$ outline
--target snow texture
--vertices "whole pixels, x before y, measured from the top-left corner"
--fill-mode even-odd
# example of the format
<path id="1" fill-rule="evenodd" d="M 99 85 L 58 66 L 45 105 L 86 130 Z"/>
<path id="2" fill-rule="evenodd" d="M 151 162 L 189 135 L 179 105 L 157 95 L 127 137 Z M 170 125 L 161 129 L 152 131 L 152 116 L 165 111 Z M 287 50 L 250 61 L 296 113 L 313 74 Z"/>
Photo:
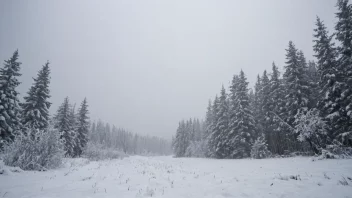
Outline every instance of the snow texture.
<path id="1" fill-rule="evenodd" d="M 8 198 L 28 197 L 44 197 L 48 198 L 55 197 L 115 197 L 166 197 L 170 198 L 191 197 L 200 197 L 205 198 L 216 197 L 220 198 L 227 197 L 317 197 L 321 198 L 340 197 L 352 197 L 352 160 L 323 160 L 313 161 L 307 157 L 284 158 L 253 160 L 249 159 L 233 160 L 223 160 L 192 158 L 150 157 L 135 156 L 117 160 L 90 162 L 84 159 L 67 159 L 64 168 L 42 172 L 12 172 L 8 175 L 0 174 L 0 196 Z"/>

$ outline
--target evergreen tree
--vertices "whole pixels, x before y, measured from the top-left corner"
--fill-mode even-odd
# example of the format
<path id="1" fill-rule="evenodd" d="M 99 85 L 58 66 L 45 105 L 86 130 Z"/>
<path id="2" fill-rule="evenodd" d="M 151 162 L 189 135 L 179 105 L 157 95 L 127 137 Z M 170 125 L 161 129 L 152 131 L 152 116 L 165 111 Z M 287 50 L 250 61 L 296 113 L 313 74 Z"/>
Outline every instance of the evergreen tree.
<path id="1" fill-rule="evenodd" d="M 189 121 L 185 122 L 184 120 L 179 123 L 179 126 L 177 130 L 173 148 L 175 156 L 178 157 L 183 157 L 186 155 L 186 151 L 189 145 Z"/>
<path id="2" fill-rule="evenodd" d="M 339 129 L 333 132 L 335 137 L 339 136 L 344 133 L 348 133 L 352 134 L 352 115 L 352 9 L 350 4 L 348 0 L 338 0 L 337 4 L 338 10 L 336 14 L 338 21 L 335 26 L 336 34 L 336 38 L 341 44 L 337 49 L 339 55 L 337 63 L 337 67 L 338 73 L 337 77 L 341 79 L 341 84 L 337 85 L 341 92 L 341 97 L 336 100 L 341 104 L 339 110 L 340 122 L 335 124 L 334 127 Z M 351 134 L 349 140 L 342 143 L 352 146 L 352 136 Z"/>
<path id="3" fill-rule="evenodd" d="M 37 78 L 33 78 L 34 82 L 27 94 L 24 98 L 25 101 L 22 105 L 23 113 L 22 122 L 25 127 L 32 128 L 42 130 L 47 128 L 49 120 L 49 109 L 51 104 L 48 100 L 50 97 L 49 83 L 50 83 L 50 76 L 49 62 L 46 62 L 38 73 Z"/>
<path id="4" fill-rule="evenodd" d="M 261 82 L 262 84 L 262 79 L 261 79 L 259 74 L 258 73 L 256 83 L 254 87 L 255 92 L 254 95 L 253 112 L 256 120 L 258 120 L 260 119 L 262 106 L 261 101 L 262 96 L 261 95 L 262 91 L 262 87 Z M 261 122 L 256 122 L 258 130 L 262 130 Z"/>
<path id="5" fill-rule="evenodd" d="M 338 104 L 336 99 L 340 97 L 341 91 L 339 79 L 338 77 L 339 73 L 337 69 L 337 53 L 336 49 L 332 40 L 333 36 L 329 36 L 327 29 L 318 16 L 317 18 L 316 27 L 314 30 L 315 34 L 314 35 L 315 39 L 313 48 L 315 52 L 315 56 L 317 59 L 319 79 L 319 87 L 320 91 L 318 101 L 318 108 L 322 113 L 324 118 L 329 117 L 328 121 L 330 126 L 334 126 L 333 122 L 340 123 L 341 121 L 338 115 L 339 115 L 340 104 Z"/>
<path id="6" fill-rule="evenodd" d="M 228 136 L 228 130 L 229 114 L 229 110 L 227 100 L 227 95 L 224 86 L 222 86 L 221 93 L 219 99 L 218 107 L 216 124 L 214 128 L 216 132 L 216 136 L 214 136 L 216 144 L 215 152 L 215 156 L 218 158 L 224 158 L 228 156 L 229 156 L 229 151 L 226 144 L 226 140 Z"/>
<path id="7" fill-rule="evenodd" d="M 235 112 L 231 119 L 231 130 L 227 139 L 228 141 L 227 145 L 231 145 L 230 152 L 230 158 L 241 158 L 250 156 L 251 146 L 255 137 L 256 133 L 255 128 L 255 122 L 252 111 L 250 109 L 249 97 L 248 92 L 248 84 L 247 80 L 243 71 L 241 70 L 240 74 L 237 79 L 234 79 L 236 85 L 231 86 L 234 89 L 235 93 L 233 93 L 232 100 Z"/>
<path id="8" fill-rule="evenodd" d="M 308 99 L 309 92 L 307 84 L 307 78 L 305 73 L 306 71 L 306 62 L 304 56 L 302 52 L 298 52 L 295 46 L 291 40 L 289 43 L 289 48 L 285 51 L 287 51 L 286 58 L 287 59 L 286 63 L 284 76 L 287 92 L 286 98 L 285 98 L 287 105 L 287 109 L 286 120 L 288 124 L 292 125 L 294 121 L 295 116 L 299 111 L 306 110 L 308 106 L 309 98 Z"/>
<path id="9" fill-rule="evenodd" d="M 267 146 L 264 135 L 262 135 L 258 137 L 253 144 L 251 150 L 251 157 L 257 159 L 261 159 L 269 157 L 271 154 L 267 147 Z"/>
<path id="10" fill-rule="evenodd" d="M 213 125 L 214 121 L 213 112 L 213 108 L 211 100 L 209 100 L 209 104 L 208 105 L 206 114 L 205 118 L 204 127 L 204 131 L 203 138 L 206 144 L 206 148 L 205 155 L 208 157 L 212 156 L 211 155 L 210 141 L 212 130 L 213 132 Z"/>
<path id="11" fill-rule="evenodd" d="M 271 132 L 270 125 L 270 112 L 269 114 L 270 109 L 269 104 L 270 106 L 270 81 L 267 75 L 267 73 L 265 69 L 261 78 L 261 86 L 259 102 L 260 106 L 260 110 L 259 114 L 260 118 L 256 121 L 259 122 L 262 129 L 262 133 L 264 133 L 265 137 L 268 139 L 270 135 L 269 133 Z"/>
<path id="12" fill-rule="evenodd" d="M 80 139 L 78 138 L 78 134 L 77 129 L 78 125 L 76 113 L 76 105 L 75 103 L 71 109 L 70 110 L 69 117 L 70 129 L 70 133 L 69 131 L 72 140 L 73 146 L 73 152 L 71 156 L 74 157 L 79 156 L 82 152 L 81 148 L 80 147 Z"/>
<path id="13" fill-rule="evenodd" d="M 212 118 L 213 116 L 212 123 L 212 129 L 208 143 L 208 156 L 212 157 L 216 157 L 216 153 L 215 153 L 218 143 L 218 139 L 215 137 L 218 137 L 220 132 L 219 131 L 217 127 L 218 114 L 219 110 L 219 100 L 218 96 L 216 96 L 213 102 L 212 109 Z"/>
<path id="14" fill-rule="evenodd" d="M 20 114 L 21 109 L 19 105 L 18 92 L 15 90 L 20 83 L 17 78 L 22 75 L 19 73 L 21 64 L 18 60 L 18 51 L 17 49 L 9 60 L 5 60 L 4 67 L 0 69 L 0 130 L 0 150 L 5 142 L 6 143 L 13 141 L 16 134 L 19 134 L 19 130 L 21 129 Z"/>
<path id="15" fill-rule="evenodd" d="M 308 63 L 307 74 L 308 80 L 307 78 L 308 85 L 309 91 L 310 89 L 309 96 L 309 100 L 308 107 L 309 109 L 316 108 L 319 98 L 319 77 L 317 67 L 315 62 L 313 61 L 309 61 Z"/>
<path id="16" fill-rule="evenodd" d="M 64 143 L 65 156 L 73 156 L 74 154 L 74 150 L 75 140 L 72 131 L 72 120 L 71 118 L 72 114 L 72 110 L 70 106 L 68 97 L 64 98 L 64 102 L 60 105 L 54 118 L 55 122 L 55 128 L 61 133 L 60 136 Z"/>
<path id="17" fill-rule="evenodd" d="M 269 113 L 270 117 L 270 125 L 269 127 L 272 132 L 271 133 L 270 138 L 268 138 L 268 145 L 270 150 L 274 153 L 279 154 L 283 154 L 286 146 L 285 143 L 285 137 L 289 132 L 282 120 L 286 111 L 285 96 L 285 89 L 283 81 L 280 78 L 280 73 L 277 66 L 273 62 L 272 67 L 272 72 L 270 80 L 270 95 L 268 107 L 270 109 Z"/>

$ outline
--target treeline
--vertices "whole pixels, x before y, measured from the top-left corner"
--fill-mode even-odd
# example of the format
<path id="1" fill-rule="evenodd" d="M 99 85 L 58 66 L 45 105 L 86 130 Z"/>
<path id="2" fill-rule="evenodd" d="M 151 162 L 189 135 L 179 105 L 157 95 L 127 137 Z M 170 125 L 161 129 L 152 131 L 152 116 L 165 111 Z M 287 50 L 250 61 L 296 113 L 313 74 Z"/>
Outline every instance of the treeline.
<path id="1" fill-rule="evenodd" d="M 284 67 L 284 72 L 281 76 L 277 66 L 273 62 L 271 72 L 264 71 L 257 79 L 254 90 L 249 90 L 246 76 L 242 70 L 239 74 L 234 76 L 228 90 L 222 87 L 220 94 L 209 104 L 205 118 L 203 135 L 200 145 L 204 145 L 202 152 L 206 157 L 221 158 L 243 158 L 250 157 L 261 158 L 273 155 L 287 155 L 294 152 L 325 155 L 325 157 L 335 157 L 339 155 L 351 155 L 352 137 L 352 7 L 347 0 L 338 0 L 336 16 L 338 20 L 335 26 L 335 32 L 330 35 L 322 20 L 317 16 L 313 44 L 316 61 L 307 61 L 303 52 L 296 47 L 291 40 L 286 51 L 286 61 Z M 179 157 L 187 156 L 185 150 L 192 145 L 187 139 L 189 130 L 183 130 L 184 124 L 180 123 L 176 133 L 176 137 L 174 141 L 174 154 Z"/>
<path id="2" fill-rule="evenodd" d="M 20 69 L 22 63 L 18 61 L 19 54 L 17 49 L 13 54 L 10 59 L 5 60 L 4 67 L 0 69 L 0 151 L 4 158 L 4 162 L 8 165 L 18 166 L 24 169 L 32 169 L 41 170 L 59 165 L 63 156 L 70 157 L 78 157 L 82 156 L 89 145 L 93 146 L 89 150 L 89 155 L 97 159 L 103 159 L 97 155 L 101 154 L 107 157 L 113 156 L 120 157 L 117 151 L 118 149 L 130 154 L 166 154 L 170 153 L 171 143 L 161 138 L 137 135 L 120 128 L 118 129 L 113 126 L 111 130 L 108 124 L 104 126 L 103 122 L 98 122 L 95 128 L 95 122 L 91 128 L 89 117 L 88 103 L 86 97 L 81 103 L 78 108 L 71 104 L 67 96 L 53 117 L 50 116 L 49 109 L 51 106 L 50 97 L 50 71 L 49 62 L 46 62 L 38 72 L 37 77 L 33 79 L 34 81 L 21 103 L 18 96 L 17 88 L 20 83 L 17 77 L 21 76 Z M 104 148 L 110 148 L 106 152 Z M 100 152 L 95 152 L 98 148 Z"/>
<path id="3" fill-rule="evenodd" d="M 193 156 L 198 157 L 204 157 L 204 155 L 203 150 L 204 150 L 206 145 L 205 145 L 203 140 L 204 138 L 204 122 L 194 118 L 192 121 L 192 119 L 186 120 L 182 120 L 179 124 L 176 134 L 172 141 L 172 146 L 174 149 L 174 154 L 178 157 L 184 156 L 191 157 Z"/>
<path id="4" fill-rule="evenodd" d="M 172 153 L 171 147 L 171 143 L 165 139 L 153 136 L 144 136 L 132 133 L 125 129 L 115 127 L 113 124 L 112 128 L 109 123 L 105 123 L 100 120 L 92 123 L 91 132 L 89 136 L 89 140 L 94 143 L 103 145 L 108 148 L 118 149 L 128 154 L 149 155 L 167 155 Z"/>
<path id="5" fill-rule="evenodd" d="M 37 77 L 33 79 L 34 81 L 21 103 L 18 97 L 19 94 L 16 89 L 20 83 L 17 78 L 21 76 L 20 67 L 22 63 L 18 61 L 19 55 L 17 49 L 13 54 L 11 58 L 5 61 L 4 67 L 0 69 L 0 91 L 1 95 L 0 106 L 0 149 L 3 150 L 4 146 L 8 146 L 17 138 L 23 140 L 24 145 L 26 139 L 33 139 L 32 144 L 35 144 L 37 139 L 45 136 L 44 132 L 55 130 L 59 135 L 58 144 L 51 140 L 52 148 L 62 145 L 66 156 L 76 157 L 82 154 L 83 150 L 87 143 L 88 139 L 89 123 L 87 99 L 83 100 L 76 114 L 75 108 L 70 105 L 67 97 L 59 108 L 55 116 L 50 119 L 49 109 L 51 105 L 49 84 L 50 84 L 50 71 L 49 62 L 46 62 L 38 72 Z M 55 138 L 53 135 L 47 138 Z M 32 140 L 28 140 L 27 143 Z"/>

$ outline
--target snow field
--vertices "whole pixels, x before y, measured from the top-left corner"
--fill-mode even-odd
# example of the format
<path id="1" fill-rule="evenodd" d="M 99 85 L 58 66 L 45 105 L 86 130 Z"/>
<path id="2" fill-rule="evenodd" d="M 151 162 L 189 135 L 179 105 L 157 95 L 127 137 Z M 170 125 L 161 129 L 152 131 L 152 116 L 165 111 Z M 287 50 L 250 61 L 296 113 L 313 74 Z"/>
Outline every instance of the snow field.
<path id="1" fill-rule="evenodd" d="M 107 197 L 168 197 L 172 198 L 187 197 L 193 198 L 200 197 L 214 197 L 218 198 L 229 197 L 339 197 L 352 197 L 352 160 L 332 160 L 312 161 L 311 158 L 303 157 L 276 159 L 253 160 L 249 159 L 233 160 L 202 159 L 192 158 L 150 157 L 132 156 L 121 160 L 90 162 L 85 159 L 68 159 L 63 168 L 44 172 L 16 172 L 6 171 L 9 173 L 0 175 L 0 197 L 21 197 L 25 198 L 34 197 Z M 344 185 L 345 180 L 349 185 Z"/>

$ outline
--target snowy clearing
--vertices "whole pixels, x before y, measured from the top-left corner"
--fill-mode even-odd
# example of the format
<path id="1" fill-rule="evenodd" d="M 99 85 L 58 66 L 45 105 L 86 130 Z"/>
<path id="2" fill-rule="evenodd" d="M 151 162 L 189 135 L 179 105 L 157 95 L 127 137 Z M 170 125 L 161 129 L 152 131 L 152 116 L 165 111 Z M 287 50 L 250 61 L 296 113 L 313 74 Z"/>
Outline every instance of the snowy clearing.
<path id="1" fill-rule="evenodd" d="M 299 197 L 352 197 L 352 160 L 334 160 L 312 161 L 311 158 L 302 157 L 279 159 L 273 159 L 253 160 L 249 159 L 235 160 L 200 159 L 192 158 L 148 157 L 132 156 L 121 160 L 90 162 L 84 159 L 68 159 L 64 168 L 45 172 L 15 172 L 8 171 L 0 176 L 0 197 L 82 197 L 173 197 L 177 198 L 182 197 Z M 349 185 L 343 185 L 344 179 Z"/>

